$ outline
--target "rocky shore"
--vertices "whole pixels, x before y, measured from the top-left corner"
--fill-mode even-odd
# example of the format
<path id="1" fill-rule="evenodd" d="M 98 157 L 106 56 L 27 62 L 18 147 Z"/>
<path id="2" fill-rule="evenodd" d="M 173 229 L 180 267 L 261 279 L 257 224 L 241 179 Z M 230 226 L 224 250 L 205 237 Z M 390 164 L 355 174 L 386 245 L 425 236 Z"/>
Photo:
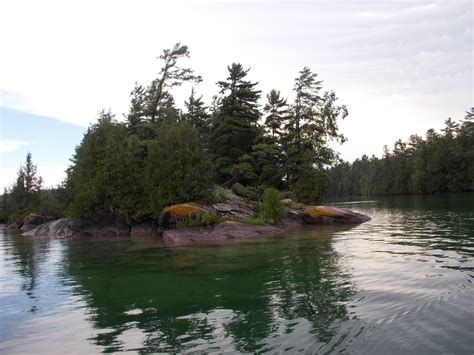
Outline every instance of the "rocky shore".
<path id="1" fill-rule="evenodd" d="M 137 237 L 162 235 L 165 244 L 172 246 L 206 244 L 247 239 L 263 235 L 276 235 L 288 230 L 300 227 L 304 225 L 357 224 L 371 219 L 367 216 L 343 209 L 327 206 L 306 206 L 294 204 L 291 200 L 283 200 L 285 211 L 275 224 L 266 224 L 250 223 L 257 215 L 256 205 L 227 190 L 225 201 L 209 205 L 201 205 L 193 203 L 180 204 L 166 207 L 161 214 L 159 220 L 154 223 L 150 222 L 127 224 L 122 216 L 116 215 L 99 216 L 90 220 L 80 220 L 65 218 L 53 220 L 49 217 L 34 215 L 28 215 L 23 221 L 7 227 L 19 229 L 27 236 L 44 237 L 105 237 L 124 236 Z"/>

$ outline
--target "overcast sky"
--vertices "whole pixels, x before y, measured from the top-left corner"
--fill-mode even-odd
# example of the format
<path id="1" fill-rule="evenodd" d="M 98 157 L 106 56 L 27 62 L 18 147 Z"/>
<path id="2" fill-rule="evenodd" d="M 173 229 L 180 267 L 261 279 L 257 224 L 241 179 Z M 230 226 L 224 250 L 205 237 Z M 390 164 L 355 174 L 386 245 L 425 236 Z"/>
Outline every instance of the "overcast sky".
<path id="1" fill-rule="evenodd" d="M 187 44 L 191 51 L 191 59 L 181 62 L 194 68 L 205 80 L 195 88 L 208 103 L 217 90 L 215 82 L 227 78 L 226 66 L 235 61 L 252 68 L 249 75 L 264 93 L 275 87 L 291 100 L 294 79 L 303 66 L 309 66 L 324 82 L 324 89 L 335 91 L 341 102 L 349 107 L 349 116 L 339 125 L 349 141 L 338 148 L 344 160 L 352 160 L 363 154 L 381 154 L 384 143 L 391 146 L 397 138 L 406 139 L 412 133 L 423 134 L 429 128 L 440 128 L 447 117 L 460 118 L 473 103 L 473 12 L 471 0 L 355 1 L 116 1 L 41 1 L 1 0 L 0 7 L 1 54 L 0 59 L 0 107 L 1 121 L 0 152 L 2 156 L 0 183 L 2 187 L 11 183 L 26 151 L 31 151 L 47 184 L 57 184 L 64 176 L 63 172 L 85 128 L 95 120 L 100 108 L 109 108 L 120 117 L 127 110 L 130 92 L 135 82 L 146 83 L 155 78 L 162 64 L 155 58 L 176 42 Z M 184 86 L 174 93 L 179 106 L 192 88 Z M 68 139 L 57 139 L 64 134 Z"/>

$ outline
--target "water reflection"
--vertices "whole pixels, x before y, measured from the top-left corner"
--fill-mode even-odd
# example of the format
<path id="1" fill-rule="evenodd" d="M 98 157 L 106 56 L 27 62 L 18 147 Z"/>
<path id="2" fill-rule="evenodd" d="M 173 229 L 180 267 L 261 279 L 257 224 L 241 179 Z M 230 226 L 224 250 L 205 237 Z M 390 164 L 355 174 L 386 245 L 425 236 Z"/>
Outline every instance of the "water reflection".
<path id="1" fill-rule="evenodd" d="M 68 249 L 68 272 L 80 285 L 80 291 L 86 298 L 91 320 L 97 329 L 107 329 L 91 339 L 109 351 L 117 351 L 127 348 L 122 335 L 134 328 L 136 337 L 143 338 L 143 347 L 150 351 L 178 351 L 199 349 L 201 344 L 223 350 L 223 348 L 247 352 L 268 350 L 268 339 L 297 331 L 298 326 L 307 323 L 305 334 L 310 333 L 312 344 L 328 342 L 337 330 L 332 326 L 336 320 L 342 320 L 348 317 L 346 304 L 354 292 L 349 272 L 341 262 L 342 258 L 333 248 L 330 234 L 319 233 L 304 239 L 276 240 L 263 243 L 201 248 L 178 248 L 174 249 L 156 248 L 139 250 L 126 244 L 114 243 L 115 249 L 108 243 L 91 247 L 89 243 L 77 243 Z"/>
<path id="2" fill-rule="evenodd" d="M 28 312 L 35 313 L 38 309 L 38 305 L 34 300 L 38 298 L 35 293 L 37 287 L 38 277 L 40 270 L 40 266 L 46 259 L 49 251 L 48 246 L 48 241 L 44 240 L 40 241 L 29 238 L 25 238 L 17 233 L 8 233 L 2 240 L 2 248 L 4 253 L 3 258 L 10 261 L 9 266 L 5 273 L 17 274 L 21 284 L 19 288 L 23 294 L 27 296 L 31 301 L 27 303 L 29 307 Z"/>
<path id="3" fill-rule="evenodd" d="M 0 231 L 0 353 L 66 353 L 72 348 L 83 354 L 104 351 L 168 352 L 193 351 L 286 352 L 345 353 L 396 353 L 403 352 L 423 354 L 444 353 L 471 354 L 474 347 L 474 314 L 472 308 L 474 301 L 474 202 L 461 195 L 450 201 L 411 198 L 353 203 L 345 206 L 372 216 L 372 221 L 352 228 L 312 228 L 279 238 L 255 240 L 248 243 L 196 248 L 165 248 L 159 238 L 117 239 L 61 239 L 24 237 Z"/>

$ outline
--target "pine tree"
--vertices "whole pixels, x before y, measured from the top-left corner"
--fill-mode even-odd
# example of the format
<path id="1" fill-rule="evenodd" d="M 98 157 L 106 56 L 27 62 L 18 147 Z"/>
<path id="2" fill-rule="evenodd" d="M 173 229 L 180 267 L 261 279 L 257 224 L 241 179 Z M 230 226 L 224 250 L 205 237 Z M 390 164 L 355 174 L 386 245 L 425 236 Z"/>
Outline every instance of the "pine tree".
<path id="1" fill-rule="evenodd" d="M 244 70 L 242 65 L 234 63 L 230 66 L 228 66 L 229 76 L 226 81 L 219 81 L 218 85 L 221 89 L 220 93 L 223 95 L 219 109 L 213 120 L 212 133 L 210 139 L 211 149 L 214 156 L 215 163 L 218 173 L 218 180 L 222 182 L 231 177 L 233 165 L 238 163 L 240 157 L 251 152 L 256 139 L 260 132 L 258 128 L 258 122 L 260 115 L 257 102 L 260 97 L 261 91 L 255 89 L 256 83 L 245 80 L 249 70 Z"/>
<path id="2" fill-rule="evenodd" d="M 337 98 L 334 92 L 328 91 L 321 94 L 322 83 L 308 67 L 304 67 L 299 73 L 294 85 L 295 101 L 291 108 L 291 114 L 285 122 L 286 133 L 282 138 L 282 143 L 286 156 L 286 176 L 287 182 L 290 186 L 297 182 L 303 172 L 306 177 L 316 175 L 307 172 L 313 168 L 322 171 L 325 166 L 335 162 L 337 154 L 328 144 L 332 139 L 342 143 L 346 140 L 344 136 L 338 133 L 337 118 L 345 118 L 347 114 L 347 109 L 344 105 L 340 106 L 336 104 Z"/>
<path id="3" fill-rule="evenodd" d="M 157 122 L 166 117 L 166 111 L 172 104 L 172 98 L 170 91 L 173 87 L 182 85 L 183 82 L 194 82 L 198 83 L 202 81 L 201 76 L 195 74 L 191 68 L 182 68 L 177 65 L 178 59 L 185 57 L 189 57 L 189 51 L 188 46 L 177 43 L 170 49 L 165 49 L 159 58 L 164 62 L 163 66 L 160 71 L 160 76 L 151 83 L 147 89 L 146 94 L 146 110 L 151 122 Z"/>
<path id="4" fill-rule="evenodd" d="M 184 121 L 188 123 L 195 128 L 198 132 L 200 140 L 204 147 L 208 145 L 208 139 L 210 128 L 210 116 L 204 103 L 201 96 L 197 98 L 195 92 L 193 87 L 188 101 L 185 101 L 186 112 L 183 116 Z"/>
<path id="5" fill-rule="evenodd" d="M 288 114 L 288 110 L 287 99 L 280 97 L 280 91 L 274 90 L 273 88 L 267 96 L 268 103 L 264 106 L 264 110 L 267 114 L 265 121 L 265 126 L 267 130 L 271 133 L 272 137 L 276 138 L 281 135 L 282 125 L 284 121 Z"/>

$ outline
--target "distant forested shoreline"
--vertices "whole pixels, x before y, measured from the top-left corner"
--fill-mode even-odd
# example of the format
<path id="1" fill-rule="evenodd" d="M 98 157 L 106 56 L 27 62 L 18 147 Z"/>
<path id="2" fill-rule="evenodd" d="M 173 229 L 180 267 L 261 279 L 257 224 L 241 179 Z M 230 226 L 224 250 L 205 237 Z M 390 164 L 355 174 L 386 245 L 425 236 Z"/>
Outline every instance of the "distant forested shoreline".
<path id="1" fill-rule="evenodd" d="M 30 153 L 19 170 L 16 179 L 1 197 L 0 220 L 18 220 L 30 213 L 59 217 L 67 216 L 84 219 L 107 214 L 120 214 L 130 223 L 137 221 L 156 221 L 165 206 L 187 202 L 212 203 L 222 200 L 218 187 L 232 188 L 235 193 L 250 200 L 259 201 L 268 189 L 273 189 L 267 196 L 286 198 L 303 204 L 318 204 L 327 196 L 427 193 L 451 191 L 470 191 L 474 189 L 473 115 L 469 112 L 461 123 L 449 119 L 441 133 L 429 130 L 425 138 L 414 135 L 407 142 L 397 141 L 391 153 L 387 147 L 382 158 L 364 156 L 352 163 L 341 162 L 338 153 L 329 146 L 331 142 L 345 143 L 346 139 L 339 131 L 338 122 L 348 116 L 347 106 L 338 103 L 336 92 L 323 89 L 323 83 L 308 66 L 300 70 L 294 81 L 292 101 L 283 97 L 277 88 L 265 94 L 266 104 L 258 105 L 262 94 L 257 83 L 247 80 L 248 70 L 240 62 L 227 66 L 228 76 L 217 82 L 217 92 L 208 106 L 194 87 L 203 79 L 191 68 L 181 66 L 182 60 L 191 56 L 188 47 L 178 43 L 158 57 L 161 65 L 156 78 L 145 84 L 137 83 L 131 92 L 129 109 L 119 121 L 111 110 L 102 110 L 96 122 L 87 129 L 71 160 L 65 181 L 60 186 L 45 189 Z M 191 85 L 190 94 L 183 110 L 176 105 L 172 89 L 183 84 Z"/>
<path id="2" fill-rule="evenodd" d="M 328 171 L 331 183 L 328 195 L 332 197 L 390 195 L 427 194 L 474 191 L 474 120 L 472 110 L 458 123 L 450 118 L 446 120 L 444 128 L 439 132 L 429 128 L 424 138 L 418 135 L 411 135 L 407 142 L 396 141 L 392 150 L 385 146 L 382 158 L 365 155 L 351 163 L 347 162 L 341 162 L 332 167 Z"/>

